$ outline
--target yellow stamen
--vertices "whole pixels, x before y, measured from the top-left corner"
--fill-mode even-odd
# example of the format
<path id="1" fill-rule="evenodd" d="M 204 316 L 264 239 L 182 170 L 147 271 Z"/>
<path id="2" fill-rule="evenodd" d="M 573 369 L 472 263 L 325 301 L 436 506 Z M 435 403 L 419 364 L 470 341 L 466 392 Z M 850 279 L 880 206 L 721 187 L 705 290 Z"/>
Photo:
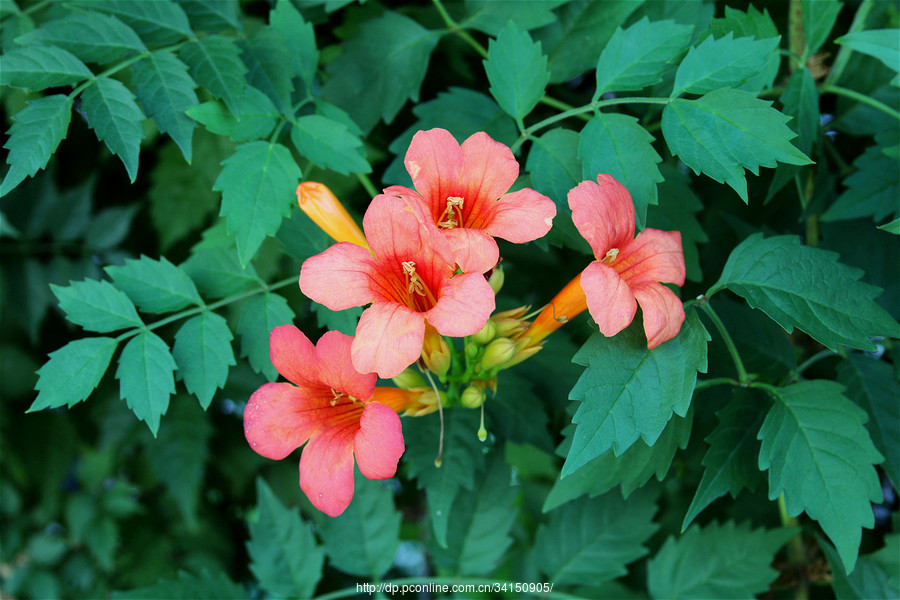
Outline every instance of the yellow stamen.
<path id="1" fill-rule="evenodd" d="M 614 248 L 609 250 L 604 257 L 600 262 L 607 265 L 612 264 L 615 260 L 619 252 L 619 248 Z"/>
<path id="2" fill-rule="evenodd" d="M 406 261 L 401 263 L 404 273 L 406 276 L 408 285 L 407 292 L 411 294 L 415 293 L 421 296 L 426 296 L 425 287 L 419 276 L 416 273 L 416 266 L 414 261 Z"/>
<path id="3" fill-rule="evenodd" d="M 456 227 L 461 224 L 464 198 L 452 196 L 447 198 L 447 204 L 437 223 L 439 227 L 448 229 Z M 459 216 L 459 221 L 455 218 Z"/>

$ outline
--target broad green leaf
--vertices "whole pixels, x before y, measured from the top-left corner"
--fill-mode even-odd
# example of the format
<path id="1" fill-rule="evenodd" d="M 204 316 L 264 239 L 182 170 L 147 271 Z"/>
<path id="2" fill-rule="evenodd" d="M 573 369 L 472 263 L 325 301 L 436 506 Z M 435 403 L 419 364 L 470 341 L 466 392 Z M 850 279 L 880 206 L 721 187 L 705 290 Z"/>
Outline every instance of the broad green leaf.
<path id="1" fill-rule="evenodd" d="M 853 353 L 838 365 L 838 381 L 847 387 L 846 396 L 866 411 L 869 416 L 866 427 L 875 446 L 885 457 L 882 467 L 896 488 L 900 483 L 900 440 L 897 435 L 900 430 L 900 404 L 896 401 L 900 396 L 900 385 L 891 366 L 883 361 L 859 354 Z"/>
<path id="2" fill-rule="evenodd" d="M 284 220 L 276 236 L 284 251 L 301 262 L 314 255 L 322 252 L 334 243 L 333 239 L 320 228 L 301 210 L 291 210 L 290 218 Z M 329 313 L 319 311 L 324 306 L 317 303 L 312 303 L 314 309 L 319 316 Z M 340 313 L 346 313 L 352 311 L 336 311 Z"/>
<path id="3" fill-rule="evenodd" d="M 616 492 L 610 492 L 598 498 L 583 498 L 553 511 L 549 522 L 538 529 L 535 542 L 535 558 L 540 569 L 552 583 L 564 585 L 591 585 L 627 574 L 627 564 L 647 554 L 648 550 L 644 545 L 659 527 L 652 519 L 656 511 L 655 494 L 643 490 L 626 501 Z"/>
<path id="4" fill-rule="evenodd" d="M 551 9 L 564 2 L 560 0 L 553 0 L 542 2 L 535 2 L 528 0 L 504 0 L 500 1 L 484 0 L 465 0 L 465 16 L 460 19 L 460 28 L 467 29 L 476 29 L 492 36 L 496 37 L 502 29 L 514 20 L 520 28 L 526 31 L 553 22 L 555 17 Z"/>
<path id="5" fill-rule="evenodd" d="M 708 237 L 697 219 L 696 213 L 700 212 L 703 206 L 700 200 L 690 187 L 690 179 L 688 175 L 679 171 L 670 163 L 661 163 L 660 174 L 664 179 L 657 185 L 659 204 L 647 206 L 646 226 L 666 231 L 677 231 L 681 233 L 687 280 L 698 281 L 702 280 L 698 245 L 708 242 Z"/>
<path id="6" fill-rule="evenodd" d="M 629 192 L 635 205 L 637 227 L 642 230 L 645 225 L 647 206 L 658 204 L 657 183 L 664 181 L 657 165 L 662 160 L 653 147 L 654 137 L 641 126 L 637 118 L 619 113 L 599 113 L 581 130 L 578 153 L 582 161 L 582 179 L 596 181 L 597 174 L 604 173 L 614 176 Z"/>
<path id="7" fill-rule="evenodd" d="M 258 140 L 267 137 L 273 130 L 279 118 L 279 112 L 270 99 L 261 91 L 251 86 L 246 86 L 238 102 L 237 112 L 233 113 L 222 104 L 215 100 L 196 105 L 187 111 L 187 116 L 202 124 L 212 133 L 229 136 L 234 141 Z"/>
<path id="8" fill-rule="evenodd" d="M 880 221 L 890 216 L 896 217 L 900 211 L 900 207 L 896 199 L 900 193 L 900 173 L 896 167 L 898 162 L 896 154 L 900 146 L 900 140 L 896 132 L 886 132 L 875 136 L 876 144 L 867 148 L 853 163 L 857 170 L 845 179 L 843 183 L 847 188 L 825 212 L 821 218 L 826 221 L 839 221 L 865 217 Z"/>
<path id="9" fill-rule="evenodd" d="M 354 134 L 341 123 L 319 115 L 306 115 L 293 122 L 291 130 L 291 139 L 298 152 L 318 166 L 346 175 L 352 172 L 361 173 L 371 173 L 371 168 L 363 155 L 364 148 L 359 136 Z"/>
<path id="10" fill-rule="evenodd" d="M 746 390 L 735 388 L 733 400 L 715 414 L 720 422 L 710 435 L 705 438 L 709 448 L 701 463 L 706 469 L 682 524 L 682 533 L 699 513 L 714 500 L 729 492 L 734 499 L 745 486 L 753 492 L 764 479 L 757 466 L 760 445 L 757 439 L 757 434 L 765 416 L 764 403 L 755 395 Z"/>
<path id="11" fill-rule="evenodd" d="M 88 550 L 104 572 L 111 572 L 115 565 L 116 550 L 120 543 L 119 529 L 115 521 L 107 515 L 100 518 L 92 524 L 90 535 L 86 536 L 85 543 Z"/>
<path id="12" fill-rule="evenodd" d="M 896 585 L 900 567 L 899 561 L 900 550 L 897 546 L 897 533 L 885 537 L 886 541 L 893 540 L 893 548 L 889 545 L 874 554 L 860 556 L 853 573 L 847 574 L 834 547 L 825 540 L 818 538 L 819 546 L 822 550 L 829 564 L 833 578 L 831 585 L 838 600 L 867 600 L 880 599 L 889 600 L 900 596 L 900 586 Z"/>
<path id="13" fill-rule="evenodd" d="M 683 52 L 690 42 L 693 28 L 688 25 L 680 25 L 670 20 L 652 22 L 646 16 L 626 29 L 618 28 L 599 56 L 596 71 L 597 88 L 594 97 L 598 98 L 606 91 L 637 91 L 661 81 L 662 75 Z"/>
<path id="14" fill-rule="evenodd" d="M 275 597 L 309 598 L 313 596 L 321 576 L 325 556 L 322 548 L 318 547 L 310 525 L 302 520 L 296 508 L 288 508 L 283 505 L 262 478 L 257 478 L 257 519 L 249 521 L 250 539 L 245 543 L 251 559 L 250 568 L 268 594 Z"/>
<path id="15" fill-rule="evenodd" d="M 282 36 L 270 27 L 261 27 L 242 43 L 242 59 L 248 70 L 246 77 L 249 84 L 264 92 L 275 105 L 284 115 L 292 116 L 294 112 L 291 107 L 292 76 L 290 52 Z"/>
<path id="16" fill-rule="evenodd" d="M 156 314 L 175 311 L 191 304 L 202 305 L 202 301 L 194 284 L 185 272 L 171 263 L 163 256 L 158 261 L 142 255 L 139 260 L 126 260 L 124 266 L 110 266 L 105 269 L 118 288 L 126 293 L 142 311 Z"/>
<path id="17" fill-rule="evenodd" d="M 159 428 L 160 418 L 168 410 L 170 395 L 175 392 L 174 380 L 175 362 L 167 345 L 161 338 L 151 331 L 145 331 L 130 340 L 122 351 L 119 359 L 116 377 L 120 382 L 121 395 L 138 418 L 146 423 L 155 437 Z"/>
<path id="18" fill-rule="evenodd" d="M 327 67 L 329 78 L 322 90 L 324 98 L 347 111 L 364 132 L 369 132 L 381 119 L 390 124 L 408 98 L 418 102 L 420 88 L 432 52 L 442 32 L 426 30 L 413 20 L 389 10 L 379 18 L 363 22 L 356 34 L 342 45 L 343 53 Z"/>
<path id="19" fill-rule="evenodd" d="M 163 598 L 171 600 L 246 600 L 248 593 L 243 587 L 231 581 L 226 574 L 219 572 L 210 572 L 203 567 L 198 576 L 181 571 L 174 580 L 163 579 L 153 585 L 126 591 L 114 591 L 111 597 L 115 600 L 149 600 Z"/>
<path id="20" fill-rule="evenodd" d="M 135 102 L 135 97 L 129 89 L 119 81 L 105 77 L 100 77 L 91 85 L 86 88 L 81 96 L 83 110 L 90 128 L 94 130 L 98 138 L 106 144 L 110 151 L 121 159 L 133 184 L 137 174 L 140 143 L 144 136 L 142 121 L 146 117 Z"/>
<path id="21" fill-rule="evenodd" d="M 276 233 L 283 218 L 289 214 L 290 208 L 296 200 L 296 189 L 301 173 L 289 150 L 280 144 L 258 141 L 246 143 L 238 147 L 237 152 L 223 163 L 224 167 L 212 188 L 216 191 L 221 191 L 223 196 L 220 215 L 227 218 L 229 232 L 235 235 L 241 265 L 246 265 L 266 238 Z"/>
<path id="22" fill-rule="evenodd" d="M 872 299 L 880 293 L 879 289 L 859 281 L 863 271 L 840 264 L 835 253 L 801 245 L 798 236 L 779 236 L 766 239 L 759 233 L 749 237 L 732 251 L 719 280 L 708 292 L 708 296 L 726 287 L 746 300 L 751 307 L 760 309 L 790 333 L 795 326 L 833 350 L 841 344 L 867 350 L 876 349 L 869 336 L 900 336 L 900 326 Z M 823 277 L 827 277 L 827 283 L 823 286 Z"/>
<path id="23" fill-rule="evenodd" d="M 5 195 L 27 177 L 31 177 L 44 168 L 62 140 L 66 136 L 72 113 L 72 99 L 66 96 L 59 94 L 33 99 L 27 106 L 12 117 L 14 122 L 7 133 L 9 137 L 4 146 L 9 152 L 6 160 L 10 167 L 0 185 L 0 196 Z"/>
<path id="24" fill-rule="evenodd" d="M 184 270 L 196 284 L 199 289 L 204 295 L 216 298 L 226 297 L 240 292 L 255 284 L 259 285 L 262 283 L 252 263 L 242 267 L 234 248 L 206 248 L 194 253 L 187 261 L 181 265 Z"/>
<path id="25" fill-rule="evenodd" d="M 239 47 L 231 39 L 217 35 L 210 35 L 187 44 L 179 52 L 179 58 L 190 67 L 192 77 L 199 85 L 204 87 L 214 96 L 223 100 L 234 113 L 238 113 L 238 101 L 247 83 L 244 77 L 248 69 L 241 60 Z"/>
<path id="26" fill-rule="evenodd" d="M 753 530 L 749 522 L 737 525 L 730 521 L 723 525 L 713 522 L 703 528 L 693 526 L 679 538 L 669 537 L 647 566 L 647 584 L 651 597 L 658 600 L 702 598 L 751 598 L 767 590 L 769 585 L 779 573 L 770 566 L 780 548 L 797 533 L 797 529 Z"/>
<path id="27" fill-rule="evenodd" d="M 114 248 L 123 240 L 130 230 L 133 218 L 138 209 L 137 205 L 129 206 L 116 206 L 105 209 L 96 214 L 90 222 L 85 237 L 86 246 L 97 250 Z"/>
<path id="28" fill-rule="evenodd" d="M 542 54 L 540 42 L 533 42 L 527 31 L 521 30 L 514 20 L 510 20 L 498 35 L 496 40 L 490 40 L 487 60 L 483 61 L 487 77 L 491 84 L 490 92 L 505 112 L 520 121 L 531 112 L 543 95 L 549 79 L 549 72 L 547 68 L 547 58 Z"/>
<path id="29" fill-rule="evenodd" d="M 88 279 L 83 281 L 71 282 L 69 286 L 61 286 L 51 285 L 51 289 L 59 301 L 60 308 L 65 312 L 67 319 L 89 331 L 104 333 L 134 327 L 141 327 L 143 324 L 135 309 L 134 305 L 125 293 L 106 281 Z"/>
<path id="30" fill-rule="evenodd" d="M 729 32 L 736 38 L 751 37 L 757 40 L 764 40 L 779 37 L 779 31 L 766 9 L 761 12 L 752 5 L 749 5 L 746 12 L 726 6 L 724 18 L 713 19 L 709 31 L 717 39 L 726 36 Z M 781 56 L 779 52 L 773 50 L 761 71 L 755 76 L 750 78 L 747 83 L 739 87 L 747 91 L 754 92 L 771 87 L 778 74 L 781 61 Z"/>
<path id="31" fill-rule="evenodd" d="M 817 138 L 820 119 L 819 104 L 819 95 L 813 78 L 808 69 L 797 69 L 790 77 L 781 96 L 784 114 L 793 117 L 790 125 L 798 134 L 797 145 L 802 153 L 809 155 Z"/>
<path id="32" fill-rule="evenodd" d="M 205 311 L 199 315 L 187 321 L 176 334 L 173 350 L 173 356 L 178 366 L 178 377 L 184 380 L 187 390 L 196 395 L 204 409 L 208 409 L 217 388 L 224 387 L 228 375 L 229 367 L 236 364 L 231 344 L 233 336 L 224 318 L 212 312 Z"/>
<path id="33" fill-rule="evenodd" d="M 312 24 L 304 20 L 302 16 L 294 7 L 289 0 L 278 0 L 275 9 L 271 11 L 269 16 L 271 27 L 281 35 L 288 47 L 294 74 L 302 78 L 308 89 L 312 87 L 318 65 L 319 53 L 316 44 L 315 33 Z"/>
<path id="34" fill-rule="evenodd" d="M 371 481 L 357 474 L 353 501 L 341 515 L 323 521 L 320 530 L 326 551 L 333 566 L 349 574 L 367 577 L 378 580 L 391 568 L 400 540 L 401 513 L 395 508 L 390 488 L 377 481 Z M 353 547 L 351 553 L 346 550 Z"/>
<path id="35" fill-rule="evenodd" d="M 887 231 L 895 235 L 900 235 L 900 219 L 894 219 L 894 220 L 878 227 L 879 229 Z"/>
<path id="36" fill-rule="evenodd" d="M 87 398 L 97 386 L 107 369 L 118 342 L 114 338 L 98 337 L 75 340 L 51 353 L 47 362 L 37 373 L 40 377 L 35 387 L 39 394 L 27 412 L 59 407 L 65 405 L 71 407 Z"/>
<path id="37" fill-rule="evenodd" d="M 553 449 L 554 443 L 548 430 L 549 420 L 545 406 L 545 400 L 535 388 L 534 383 L 515 373 L 504 373 L 496 391 L 485 403 L 485 423 L 489 433 L 496 434 L 502 439 L 515 443 L 530 444 L 537 448 L 549 451 Z"/>
<path id="38" fill-rule="evenodd" d="M 759 468 L 768 471 L 769 498 L 773 500 L 783 494 L 788 515 L 795 516 L 804 511 L 818 522 L 837 548 L 845 569 L 849 572 L 854 568 L 861 539 L 861 527 L 872 528 L 875 522 L 870 504 L 882 502 L 882 490 L 873 463 L 879 463 L 884 459 L 875 448 L 863 424 L 867 418 L 866 412 L 842 396 L 843 387 L 832 381 L 803 381 L 777 390 L 778 397 L 758 434 L 762 444 L 759 456 Z"/>
<path id="39" fill-rule="evenodd" d="M 900 72 L 900 29 L 874 29 L 854 32 L 837 39 L 836 43 L 849 47 L 858 52 L 873 56 L 895 72 Z M 900 85 L 900 78 L 895 77 L 891 84 Z"/>
<path id="40" fill-rule="evenodd" d="M 316 316 L 316 321 L 319 326 L 326 330 L 337 330 L 347 335 L 354 336 L 358 323 L 360 317 L 363 311 L 362 307 L 355 307 L 339 311 L 332 311 L 323 305 L 316 303 L 311 303 L 311 307 Z"/>
<path id="41" fill-rule="evenodd" d="M 702 172 L 717 181 L 728 183 L 744 201 L 748 200 L 744 167 L 757 175 L 759 166 L 775 167 L 776 162 L 800 165 L 809 164 L 810 160 L 789 142 L 795 135 L 786 125 L 787 117 L 771 107 L 771 102 L 760 100 L 750 93 L 732 89 L 718 89 L 695 100 L 674 99 L 664 109 L 662 119 L 662 131 L 671 152 L 679 157 L 697 174 Z"/>
<path id="42" fill-rule="evenodd" d="M 93 77 L 92 73 L 83 62 L 67 51 L 53 46 L 42 46 L 38 45 L 11 49 L 2 55 L 3 67 L 0 71 L 0 85 L 7 85 L 32 91 L 38 91 L 47 88 L 74 84 Z"/>
<path id="43" fill-rule="evenodd" d="M 184 113 L 199 102 L 194 91 L 196 84 L 187 73 L 187 67 L 169 51 L 157 51 L 151 53 L 133 66 L 136 94 L 148 116 L 154 118 L 161 132 L 168 133 L 180 148 L 186 161 L 190 164 L 192 157 L 192 139 L 195 123 Z"/>
<path id="44" fill-rule="evenodd" d="M 505 463 L 501 454 L 496 453 L 474 489 L 461 491 L 450 508 L 450 526 L 447 536 L 447 547 L 443 548 L 433 543 L 427 544 L 435 565 L 458 576 L 486 574 L 493 571 L 513 540 L 509 533 L 517 515 L 516 499 L 519 488 L 512 485 L 510 469 Z"/>
<path id="45" fill-rule="evenodd" d="M 64 17 L 43 23 L 40 27 L 17 38 L 17 43 L 24 45 L 54 46 L 70 52 L 85 62 L 108 63 L 128 56 L 147 51 L 142 41 L 132 29 L 113 16 L 91 11 L 82 13 L 72 12 Z"/>
<path id="46" fill-rule="evenodd" d="M 264 374 L 271 382 L 277 378 L 277 373 L 269 357 L 269 334 L 274 327 L 292 322 L 294 315 L 286 300 L 281 296 L 277 294 L 267 292 L 251 297 L 241 308 L 237 332 L 241 337 L 241 355 L 248 358 L 253 369 Z"/>
<path id="47" fill-rule="evenodd" d="M 722 88 L 741 86 L 761 71 L 769 60 L 771 53 L 777 51 L 780 38 L 773 38 L 758 40 L 748 37 L 734 38 L 729 34 L 719 40 L 709 37 L 699 45 L 690 49 L 676 71 L 674 86 L 671 97 L 675 97 L 683 93 L 704 94 Z"/>
<path id="48" fill-rule="evenodd" d="M 192 35 L 187 16 L 178 4 L 170 0 L 155 0 L 151 2 L 144 0 L 77 0 L 77 8 L 88 8 L 115 16 L 135 31 L 145 43 L 163 46 L 173 44 Z"/>
<path id="49" fill-rule="evenodd" d="M 216 33 L 234 29 L 238 30 L 242 29 L 239 17 L 239 4 L 231 0 L 177 0 L 178 4 L 183 8 L 189 19 L 191 25 L 194 29 Z"/>
<path id="50" fill-rule="evenodd" d="M 690 311 L 678 336 L 650 350 L 640 324 L 636 322 L 615 337 L 609 339 L 596 332 L 572 359 L 587 368 L 570 393 L 570 399 L 581 402 L 572 420 L 576 427 L 573 441 L 562 470 L 562 476 L 566 477 L 611 448 L 618 457 L 641 437 L 649 446 L 655 443 L 674 413 L 684 417 L 689 407 L 698 372 L 706 372 L 706 347 L 709 336 L 694 311 Z"/>
<path id="51" fill-rule="evenodd" d="M 804 61 L 818 51 L 826 41 L 832 29 L 843 6 L 839 0 L 801 0 L 802 22 L 805 47 L 802 58 Z"/>

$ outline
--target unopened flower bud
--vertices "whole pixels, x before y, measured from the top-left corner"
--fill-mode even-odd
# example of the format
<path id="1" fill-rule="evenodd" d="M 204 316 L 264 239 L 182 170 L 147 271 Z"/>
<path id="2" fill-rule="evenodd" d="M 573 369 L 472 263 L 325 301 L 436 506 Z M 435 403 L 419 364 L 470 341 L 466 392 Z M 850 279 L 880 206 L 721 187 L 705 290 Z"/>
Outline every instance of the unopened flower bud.
<path id="1" fill-rule="evenodd" d="M 471 341 L 479 346 L 484 346 L 494 339 L 495 335 L 496 327 L 492 320 L 489 319 L 481 330 L 472 336 L 470 337 Z"/>
<path id="2" fill-rule="evenodd" d="M 307 181 L 300 184 L 297 189 L 298 204 L 307 216 L 337 242 L 347 241 L 369 249 L 366 239 L 356 222 L 350 215 L 346 209 L 328 187 L 320 183 Z"/>
<path id="3" fill-rule="evenodd" d="M 461 393 L 460 402 L 464 407 L 472 409 L 480 407 L 486 401 L 486 392 L 482 387 L 475 385 L 470 385 Z"/>
<path id="4" fill-rule="evenodd" d="M 451 350 L 445 338 L 441 335 L 432 327 L 429 324 L 426 328 L 421 358 L 423 362 L 428 370 L 442 377 L 448 372 L 451 362 Z"/>
<path id="5" fill-rule="evenodd" d="M 441 391 L 436 395 L 432 388 L 425 388 L 414 402 L 410 403 L 406 410 L 405 415 L 415 417 L 425 416 L 438 410 L 438 402 L 445 405 L 447 398 L 445 392 Z"/>
<path id="6" fill-rule="evenodd" d="M 416 369 L 411 367 L 406 369 L 398 375 L 392 378 L 392 380 L 397 387 L 404 389 L 409 389 L 428 385 L 425 380 Z"/>
<path id="7" fill-rule="evenodd" d="M 505 280 L 504 272 L 501 266 L 497 265 L 494 269 L 488 282 L 495 294 L 499 293 L 502 287 Z"/>
<path id="8" fill-rule="evenodd" d="M 476 357 L 478 354 L 479 346 L 470 339 L 465 342 L 464 351 L 466 356 L 471 359 Z"/>
<path id="9" fill-rule="evenodd" d="M 517 351 L 517 343 L 508 338 L 499 338 L 492 341 L 486 348 L 480 364 L 482 370 L 486 371 L 504 364 L 514 357 Z"/>

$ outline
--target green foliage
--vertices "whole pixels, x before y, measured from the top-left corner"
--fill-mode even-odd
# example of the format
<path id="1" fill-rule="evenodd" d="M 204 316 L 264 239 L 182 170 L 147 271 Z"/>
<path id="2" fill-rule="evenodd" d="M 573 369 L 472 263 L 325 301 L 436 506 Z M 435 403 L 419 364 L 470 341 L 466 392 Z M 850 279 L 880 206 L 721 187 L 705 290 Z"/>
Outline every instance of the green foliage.
<path id="1" fill-rule="evenodd" d="M 52 46 L 35 46 L 33 47 L 12 49 L 3 55 L 4 66 L 0 75 L 0 85 L 7 85 L 33 91 L 39 91 L 46 88 L 67 85 L 80 82 L 91 77 L 91 71 L 76 57 L 68 51 Z"/>
<path id="2" fill-rule="evenodd" d="M 70 407 L 86 399 L 95 389 L 110 363 L 117 344 L 114 338 L 99 337 L 81 339 L 70 342 L 62 348 L 50 354 L 50 359 L 38 372 L 40 378 L 35 387 L 40 393 L 28 411 L 32 411 L 68 405 Z"/>
<path id="3" fill-rule="evenodd" d="M 344 175 L 350 172 L 369 173 L 371 169 L 362 152 L 362 141 L 342 123 L 319 115 L 309 115 L 300 118 L 292 124 L 291 139 L 299 153 L 320 167 L 329 168 Z"/>
<path id="4" fill-rule="evenodd" d="M 106 281 L 86 280 L 74 283 L 66 287 L 54 286 L 50 287 L 59 301 L 60 308 L 65 312 L 68 319 L 89 331 L 104 333 L 143 325 L 132 302 L 125 293 Z"/>
<path id="5" fill-rule="evenodd" d="M 204 312 L 184 323 L 176 334 L 173 349 L 173 356 L 178 366 L 178 377 L 183 380 L 188 391 L 196 395 L 204 409 L 208 408 L 217 389 L 223 387 L 227 381 L 229 368 L 236 364 L 231 345 L 233 336 L 224 318 L 212 312 Z"/>
<path id="6" fill-rule="evenodd" d="M 248 358 L 249 362 L 253 369 L 264 374 L 270 380 L 274 380 L 277 375 L 269 357 L 269 333 L 274 327 L 292 322 L 294 315 L 287 302 L 282 296 L 271 293 L 251 297 L 241 308 L 241 315 L 236 330 L 241 337 L 241 356 Z"/>
<path id="7" fill-rule="evenodd" d="M 84 62 L 95 63 L 108 63 L 146 50 L 144 44 L 134 31 L 115 17 L 107 14 L 92 12 L 79 13 L 73 12 L 62 18 L 47 22 L 43 26 L 17 38 L 17 43 L 24 45 L 53 46 L 69 51 Z"/>
<path id="8" fill-rule="evenodd" d="M 709 37 L 699 45 L 690 49 L 676 71 L 672 98 L 683 93 L 704 94 L 723 88 L 739 88 L 760 72 L 768 60 L 771 53 L 777 49 L 779 38 L 760 40 L 744 37 L 733 39 L 731 33 L 719 39 Z"/>
<path id="9" fill-rule="evenodd" d="M 30 102 L 26 108 L 17 113 L 14 124 L 9 131 L 9 139 L 4 147 L 9 150 L 6 162 L 11 166 L 0 186 L 0 195 L 4 195 L 27 177 L 33 176 L 40 170 L 44 168 L 66 134 L 70 123 L 72 107 L 71 99 L 62 95 L 53 95 L 36 99 Z"/>
<path id="10" fill-rule="evenodd" d="M 550 77 L 547 67 L 547 58 L 542 54 L 540 42 L 534 43 L 526 31 L 520 30 L 512 19 L 498 35 L 496 43 L 492 41 L 489 47 L 488 58 L 484 63 L 487 76 L 491 84 L 490 91 L 504 111 L 519 122 L 532 111 L 542 96 Z"/>
<path id="11" fill-rule="evenodd" d="M 145 136 L 141 122 L 145 116 L 135 102 L 135 95 L 118 80 L 102 77 L 96 80 L 93 85 L 86 88 L 81 97 L 82 105 L 88 124 L 96 133 L 99 139 L 103 141 L 112 153 L 120 157 L 132 182 L 137 176 L 140 141 Z"/>
<path id="12" fill-rule="evenodd" d="M 900 29 L 880 29 L 876 30 L 858 31 L 839 38 L 835 42 L 861 53 L 873 56 L 895 72 L 900 72 L 900 40 Z M 893 85 L 900 83 L 900 75 L 892 80 Z"/>
<path id="13" fill-rule="evenodd" d="M 154 585 L 123 592 L 116 592 L 112 595 L 115 600 L 150 600 L 156 598 L 170 598 L 174 600 L 238 600 L 246 598 L 246 590 L 229 579 L 223 572 L 210 572 L 204 569 L 199 575 L 191 575 L 181 571 L 175 580 L 164 579 Z"/>
<path id="14" fill-rule="evenodd" d="M 870 146 L 853 164 L 858 169 L 843 181 L 847 189 L 822 216 L 825 221 L 838 221 L 864 217 L 870 217 L 877 221 L 881 221 L 890 216 L 896 217 L 900 212 L 897 206 L 896 198 L 900 190 L 900 176 L 895 168 L 900 144 L 896 132 L 876 135 L 876 145 Z"/>
<path id="15" fill-rule="evenodd" d="M 123 266 L 111 266 L 106 269 L 118 289 L 124 291 L 133 302 L 144 312 L 157 313 L 171 312 L 192 304 L 202 305 L 202 301 L 194 284 L 185 272 L 175 266 L 163 257 L 158 262 L 143 255 L 139 260 L 127 260 Z"/>
<path id="16" fill-rule="evenodd" d="M 138 418 L 146 423 L 155 436 L 159 426 L 160 418 L 168 410 L 170 394 L 174 393 L 174 373 L 176 365 L 167 344 L 157 334 L 147 331 L 138 335 L 126 344 L 119 359 L 116 377 L 120 382 L 121 395 Z"/>
<path id="17" fill-rule="evenodd" d="M 178 57 L 189 66 L 192 78 L 214 96 L 223 100 L 231 110 L 237 113 L 237 101 L 246 85 L 244 77 L 247 69 L 240 58 L 240 50 L 232 40 L 221 36 L 211 35 L 192 42 L 182 47 Z"/>

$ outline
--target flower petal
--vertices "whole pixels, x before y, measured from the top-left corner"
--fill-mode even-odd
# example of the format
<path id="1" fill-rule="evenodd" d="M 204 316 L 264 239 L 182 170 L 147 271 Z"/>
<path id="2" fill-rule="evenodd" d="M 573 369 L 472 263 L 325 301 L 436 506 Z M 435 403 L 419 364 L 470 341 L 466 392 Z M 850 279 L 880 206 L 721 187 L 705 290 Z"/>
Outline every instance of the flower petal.
<path id="1" fill-rule="evenodd" d="M 680 231 L 669 232 L 648 228 L 641 232 L 633 241 L 621 248 L 617 258 L 612 265 L 624 280 L 632 287 L 651 282 L 675 283 L 680 286 L 684 284 L 686 272 Z"/>
<path id="2" fill-rule="evenodd" d="M 589 243 L 597 259 L 602 260 L 608 251 L 614 248 L 620 248 L 633 239 L 635 227 L 635 214 L 633 202 L 627 189 L 609 175 L 599 174 L 597 183 L 590 181 L 584 181 L 568 192 L 568 202 L 571 209 L 573 222 L 580 233 Z"/>
<path id="3" fill-rule="evenodd" d="M 364 311 L 358 323 L 356 335 L 351 348 L 352 363 L 360 373 L 376 372 L 382 378 L 394 377 L 419 358 L 424 338 L 425 320 L 423 314 L 395 303 L 377 302 Z"/>
<path id="4" fill-rule="evenodd" d="M 457 337 L 473 335 L 483 328 L 495 307 L 495 294 L 481 272 L 457 274 L 445 284 L 437 304 L 423 315 L 442 335 Z"/>
<path id="5" fill-rule="evenodd" d="M 437 128 L 426 131 L 419 131 L 413 137 L 405 157 L 404 163 L 417 191 L 426 199 L 435 219 L 443 209 L 448 197 L 458 194 L 460 176 L 463 170 L 463 153 L 458 142 L 447 130 Z"/>
<path id="6" fill-rule="evenodd" d="M 437 258 L 439 263 L 444 263 L 447 277 L 452 273 L 454 262 L 449 243 L 429 218 L 418 195 L 400 193 L 391 195 L 382 194 L 375 197 L 370 204 L 363 218 L 363 225 L 368 242 L 380 264 L 414 260 L 418 263 L 426 252 L 430 255 Z"/>
<path id="7" fill-rule="evenodd" d="M 358 422 L 344 426 L 331 428 L 312 438 L 303 451 L 299 467 L 300 476 L 299 481 L 301 488 L 315 507 L 333 517 L 340 515 L 347 507 L 352 499 L 354 487 L 353 439 L 359 428 Z M 362 408 L 356 407 L 361 412 Z"/>
<path id="8" fill-rule="evenodd" d="M 328 331 L 319 340 L 315 348 L 315 360 L 318 365 L 323 383 L 336 391 L 344 393 L 362 401 L 371 400 L 378 377 L 373 373 L 362 374 L 354 368 L 351 359 L 351 346 L 354 338 L 337 331 Z"/>
<path id="9" fill-rule="evenodd" d="M 611 267 L 594 260 L 582 273 L 580 281 L 586 297 L 589 312 L 603 334 L 608 337 L 614 336 L 625 328 L 633 321 L 637 308 L 636 300 L 631 290 L 628 286 Z"/>
<path id="10" fill-rule="evenodd" d="M 374 257 L 365 249 L 353 243 L 342 242 L 333 245 L 320 254 L 308 258 L 302 265 L 299 282 L 301 291 L 309 298 L 335 311 L 364 305 L 377 299 L 379 295 L 373 290 L 372 279 L 378 271 Z"/>
<path id="11" fill-rule="evenodd" d="M 519 165 L 509 147 L 494 140 L 486 132 L 477 132 L 464 141 L 461 146 L 463 165 L 461 181 L 462 187 L 461 194 L 465 201 L 478 205 L 493 202 L 506 193 L 519 175 Z"/>
<path id="12" fill-rule="evenodd" d="M 547 234 L 552 226 L 552 221 L 556 214 L 556 207 L 554 201 L 530 188 L 526 188 L 501 197 L 496 204 L 493 217 L 484 227 L 487 232 L 496 237 L 502 238 L 514 243 L 523 243 L 535 240 Z"/>
<path id="13" fill-rule="evenodd" d="M 499 260 L 499 249 L 495 240 L 483 230 L 477 229 L 454 228 L 445 230 L 443 234 L 450 243 L 455 261 L 463 272 L 471 272 L 484 273 L 494 268 Z"/>
<path id="14" fill-rule="evenodd" d="M 283 459 L 307 441 L 309 437 L 318 431 L 321 419 L 315 410 L 305 410 L 321 403 L 312 398 L 314 391 L 304 387 L 296 387 L 287 383 L 267 383 L 260 387 L 250 398 L 243 414 L 245 436 L 254 451 L 265 457 L 277 460 Z"/>
<path id="15" fill-rule="evenodd" d="M 685 317 L 684 307 L 680 299 L 669 289 L 659 283 L 645 283 L 633 288 L 633 292 L 642 309 L 643 315 L 643 324 L 648 342 L 648 348 L 652 349 L 662 343 L 677 336 Z"/>
<path id="16" fill-rule="evenodd" d="M 270 358 L 277 371 L 284 377 L 299 386 L 305 383 L 314 385 L 319 383 L 321 379 L 315 357 L 315 348 L 310 340 L 299 329 L 292 325 L 287 324 L 273 328 L 269 336 Z"/>
<path id="17" fill-rule="evenodd" d="M 405 449 L 400 419 L 396 412 L 389 407 L 376 402 L 369 402 L 363 411 L 360 422 L 360 428 L 354 439 L 354 453 L 361 473 L 369 479 L 380 480 L 392 477 L 396 472 L 397 464 Z"/>

